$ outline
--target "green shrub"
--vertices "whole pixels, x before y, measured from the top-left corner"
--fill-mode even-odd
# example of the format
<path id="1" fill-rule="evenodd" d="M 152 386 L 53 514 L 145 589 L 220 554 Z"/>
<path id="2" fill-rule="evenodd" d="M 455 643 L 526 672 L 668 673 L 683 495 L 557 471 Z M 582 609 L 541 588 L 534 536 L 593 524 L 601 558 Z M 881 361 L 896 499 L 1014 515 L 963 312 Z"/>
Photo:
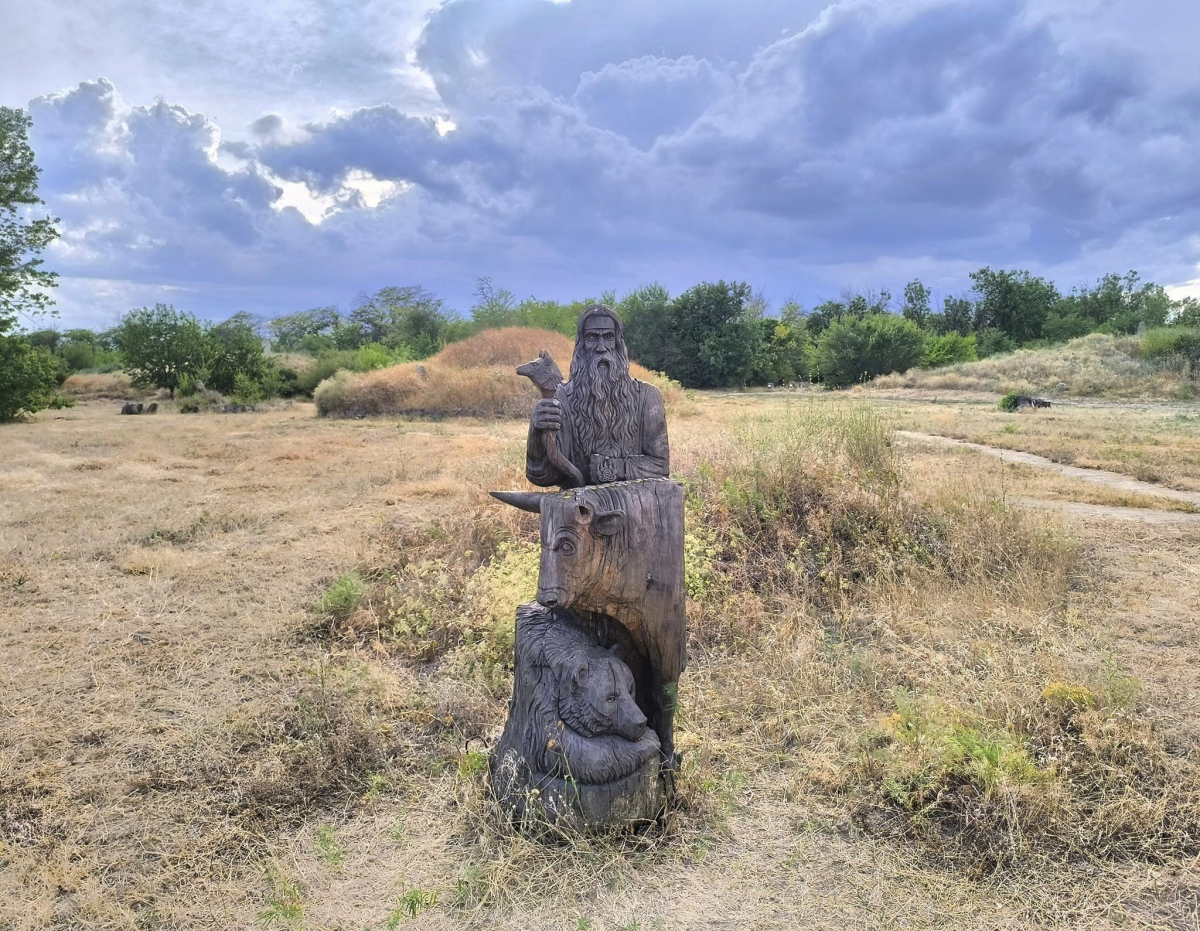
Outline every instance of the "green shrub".
<path id="1" fill-rule="evenodd" d="M 54 396 L 57 385 L 57 362 L 46 350 L 34 347 L 23 337 L 0 335 L 0 422 L 13 419 L 21 409 L 34 412 L 47 406 Z"/>
<path id="2" fill-rule="evenodd" d="M 1015 391 L 1009 391 L 999 400 L 998 409 L 1004 412 L 1012 413 L 1017 410 L 1017 400 L 1020 395 Z"/>
<path id="3" fill-rule="evenodd" d="M 67 394 L 55 393 L 49 400 L 46 406 L 51 409 L 62 409 L 75 407 L 76 403 L 76 397 Z"/>
<path id="4" fill-rule="evenodd" d="M 357 608 L 363 598 L 364 590 L 362 581 L 356 572 L 350 572 L 343 575 L 322 594 L 319 603 L 319 608 L 324 613 L 338 619 L 348 618 Z"/>
<path id="5" fill-rule="evenodd" d="M 1200 327 L 1170 326 L 1148 330 L 1141 341 L 1141 354 L 1144 358 L 1163 362 L 1178 361 L 1189 365 L 1194 372 L 1200 364 Z"/>
<path id="6" fill-rule="evenodd" d="M 235 403 L 248 406 L 253 405 L 262 400 L 264 394 L 262 385 L 251 376 L 238 372 L 234 378 L 233 389 L 231 397 Z"/>
<path id="7" fill-rule="evenodd" d="M 403 361 L 407 361 L 409 356 L 407 352 L 394 353 L 380 343 L 371 343 L 360 347 L 354 355 L 353 370 L 359 372 L 364 372 L 386 367 Z"/>
<path id="8" fill-rule="evenodd" d="M 238 375 L 260 384 L 268 374 L 271 362 L 264 354 L 262 339 L 258 336 L 250 317 L 242 312 L 221 323 L 207 328 L 204 334 L 206 367 L 209 371 L 208 378 L 203 380 L 207 387 L 229 394 L 235 394 Z"/>
<path id="9" fill-rule="evenodd" d="M 843 387 L 881 375 L 913 368 L 921 360 L 924 341 L 921 330 L 908 319 L 889 313 L 875 313 L 860 318 L 848 315 L 835 319 L 816 341 L 813 353 L 816 371 L 829 387 Z"/>
<path id="10" fill-rule="evenodd" d="M 976 337 L 972 334 L 965 336 L 955 331 L 939 336 L 930 336 L 925 339 L 920 365 L 924 370 L 978 360 Z"/>
<path id="11" fill-rule="evenodd" d="M 988 327 L 978 334 L 977 349 L 978 355 L 982 358 L 1015 352 L 1017 346 L 1016 342 L 1005 332 L 995 327 Z"/>
<path id="12" fill-rule="evenodd" d="M 332 377 L 341 370 L 356 371 L 358 352 L 349 350 L 330 350 L 319 354 L 314 363 L 298 375 L 295 383 L 297 392 L 312 396 L 320 383 Z"/>

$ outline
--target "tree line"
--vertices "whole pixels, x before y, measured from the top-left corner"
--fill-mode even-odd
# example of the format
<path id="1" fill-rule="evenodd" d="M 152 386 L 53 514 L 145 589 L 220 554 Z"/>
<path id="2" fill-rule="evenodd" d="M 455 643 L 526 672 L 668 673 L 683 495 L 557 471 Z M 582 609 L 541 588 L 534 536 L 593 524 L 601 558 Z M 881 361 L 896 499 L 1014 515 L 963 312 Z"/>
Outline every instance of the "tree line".
<path id="1" fill-rule="evenodd" d="M 38 170 L 27 142 L 28 114 L 0 107 L 0 420 L 51 405 L 72 403 L 56 389 L 73 372 L 125 370 L 137 385 L 160 388 L 187 398 L 214 392 L 244 403 L 281 395 L 310 394 L 319 382 L 341 369 L 363 371 L 427 357 L 446 345 L 485 329 L 510 326 L 540 327 L 573 336 L 580 311 L 594 300 L 615 306 L 622 317 L 632 357 L 692 388 L 716 388 L 812 381 L 837 388 L 914 366 L 937 367 L 1097 332 L 1124 334 L 1170 328 L 1147 344 L 1190 354 L 1199 342 L 1200 304 L 1191 299 L 1175 301 L 1157 284 L 1143 283 L 1133 270 L 1062 294 L 1053 282 L 1025 271 L 982 268 L 970 274 L 971 288 L 966 294 L 945 297 L 935 311 L 932 291 L 917 279 L 908 283 L 899 302 L 887 292 L 849 292 L 808 309 L 791 300 L 775 310 L 745 282 L 704 282 L 674 296 L 658 283 L 640 286 L 619 299 L 614 291 L 578 301 L 525 300 L 481 277 L 468 316 L 455 312 L 436 294 L 420 286 L 391 286 L 358 294 L 347 311 L 328 305 L 264 320 L 241 312 L 222 322 L 207 322 L 164 303 L 132 310 L 110 329 L 18 329 L 18 318 L 34 319 L 48 310 L 56 276 L 44 268 L 40 253 L 57 235 L 55 218 L 30 215 L 42 202 L 36 194 Z M 308 365 L 289 365 L 288 353 L 312 356 Z"/>

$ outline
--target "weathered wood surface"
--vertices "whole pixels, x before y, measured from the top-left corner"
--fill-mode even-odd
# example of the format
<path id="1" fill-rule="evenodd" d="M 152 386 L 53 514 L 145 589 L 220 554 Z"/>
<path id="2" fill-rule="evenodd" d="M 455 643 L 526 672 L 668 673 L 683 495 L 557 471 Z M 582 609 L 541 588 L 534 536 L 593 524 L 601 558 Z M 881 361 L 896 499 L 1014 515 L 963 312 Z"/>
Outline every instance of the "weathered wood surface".
<path id="1" fill-rule="evenodd" d="M 663 795 L 658 778 L 660 763 L 660 741 L 635 699 L 634 675 L 620 657 L 621 647 L 606 649 L 568 612 L 531 603 L 518 607 L 516 631 L 516 673 L 508 720 L 491 762 L 492 788 L 505 811 L 519 819 L 540 815 L 555 823 L 563 821 L 593 827 L 654 819 L 662 807 Z"/>
<path id="2" fill-rule="evenodd" d="M 642 478 L 665 477 L 669 472 L 669 447 L 664 407 L 658 388 L 630 377 L 628 354 L 617 315 L 605 305 L 592 305 L 580 316 L 569 381 L 558 386 L 553 397 L 545 397 L 534 405 L 527 442 L 526 476 L 534 485 L 568 487 Z M 552 463 L 547 442 L 553 442 L 558 455 L 572 463 L 569 471 Z M 576 471 L 586 482 L 574 480 Z"/>
<path id="3" fill-rule="evenodd" d="M 492 492 L 497 499 L 541 515 L 541 558 L 536 604 L 519 610 L 514 696 L 504 735 L 492 759 L 493 792 L 516 813 L 525 811 L 533 799 L 544 814 L 558 820 L 569 810 L 590 825 L 653 816 L 673 786 L 675 685 L 687 662 L 683 548 L 684 488 L 668 476 L 669 448 L 662 399 L 656 388 L 631 378 L 619 319 L 609 307 L 593 304 L 580 317 L 569 383 L 546 352 L 517 370 L 535 383 L 544 397 L 534 407 L 527 444 L 527 476 L 536 486 L 560 485 L 561 492 Z M 568 642 L 594 659 L 601 679 L 593 679 L 590 664 L 556 719 L 545 718 L 547 683 L 565 681 L 545 671 L 554 667 L 543 644 Z M 644 720 L 630 731 L 628 718 L 612 733 L 589 733 L 589 718 L 572 718 L 573 712 L 596 707 L 584 686 L 601 680 L 613 683 L 613 696 L 625 695 Z M 653 753 L 643 761 L 640 755 L 653 737 Z"/>
<path id="4" fill-rule="evenodd" d="M 555 493 L 521 492 L 492 492 L 499 500 L 541 514 L 541 558 L 536 601 L 547 607 L 565 607 L 580 615 L 602 615 L 613 619 L 629 632 L 633 642 L 652 667 L 651 695 L 645 696 L 652 727 L 659 733 L 667 766 L 673 765 L 673 687 L 686 666 L 686 623 L 683 569 L 683 486 L 671 479 L 651 479 L 571 489 Z"/>
<path id="5" fill-rule="evenodd" d="M 548 352 L 542 350 L 536 360 L 518 366 L 516 370 L 518 374 L 529 378 L 538 389 L 543 399 L 556 398 L 557 392 L 564 381 L 560 370 Z M 577 487 L 587 484 L 579 469 L 559 450 L 557 431 L 547 431 L 542 438 L 548 463 L 562 474 L 565 481 L 565 487 Z"/>

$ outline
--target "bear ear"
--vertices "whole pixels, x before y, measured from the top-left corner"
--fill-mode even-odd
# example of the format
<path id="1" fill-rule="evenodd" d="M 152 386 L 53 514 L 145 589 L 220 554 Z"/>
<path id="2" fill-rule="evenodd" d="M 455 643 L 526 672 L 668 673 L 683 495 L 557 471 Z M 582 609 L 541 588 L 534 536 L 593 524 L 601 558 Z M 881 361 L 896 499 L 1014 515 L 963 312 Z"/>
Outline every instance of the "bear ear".
<path id="1" fill-rule="evenodd" d="M 606 536 L 614 535 L 624 527 L 626 514 L 621 509 L 597 514 L 592 522 L 592 529 L 594 533 Z"/>
<path id="2" fill-rule="evenodd" d="M 589 670 L 589 665 L 585 662 L 579 665 L 576 669 L 573 676 L 573 685 L 576 690 L 581 690 L 586 683 Z"/>

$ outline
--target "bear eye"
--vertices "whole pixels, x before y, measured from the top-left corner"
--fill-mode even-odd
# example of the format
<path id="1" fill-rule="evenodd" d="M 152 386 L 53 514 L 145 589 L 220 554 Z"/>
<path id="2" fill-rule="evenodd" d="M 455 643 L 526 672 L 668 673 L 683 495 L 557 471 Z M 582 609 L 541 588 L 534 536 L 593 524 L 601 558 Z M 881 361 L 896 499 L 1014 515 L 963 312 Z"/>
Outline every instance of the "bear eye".
<path id="1" fill-rule="evenodd" d="M 567 556 L 573 555 L 575 547 L 573 543 L 567 539 L 563 539 L 553 548 Z"/>
<path id="2" fill-rule="evenodd" d="M 614 702 L 618 699 L 618 695 L 615 693 L 608 695 L 607 701 L 610 703 Z"/>

